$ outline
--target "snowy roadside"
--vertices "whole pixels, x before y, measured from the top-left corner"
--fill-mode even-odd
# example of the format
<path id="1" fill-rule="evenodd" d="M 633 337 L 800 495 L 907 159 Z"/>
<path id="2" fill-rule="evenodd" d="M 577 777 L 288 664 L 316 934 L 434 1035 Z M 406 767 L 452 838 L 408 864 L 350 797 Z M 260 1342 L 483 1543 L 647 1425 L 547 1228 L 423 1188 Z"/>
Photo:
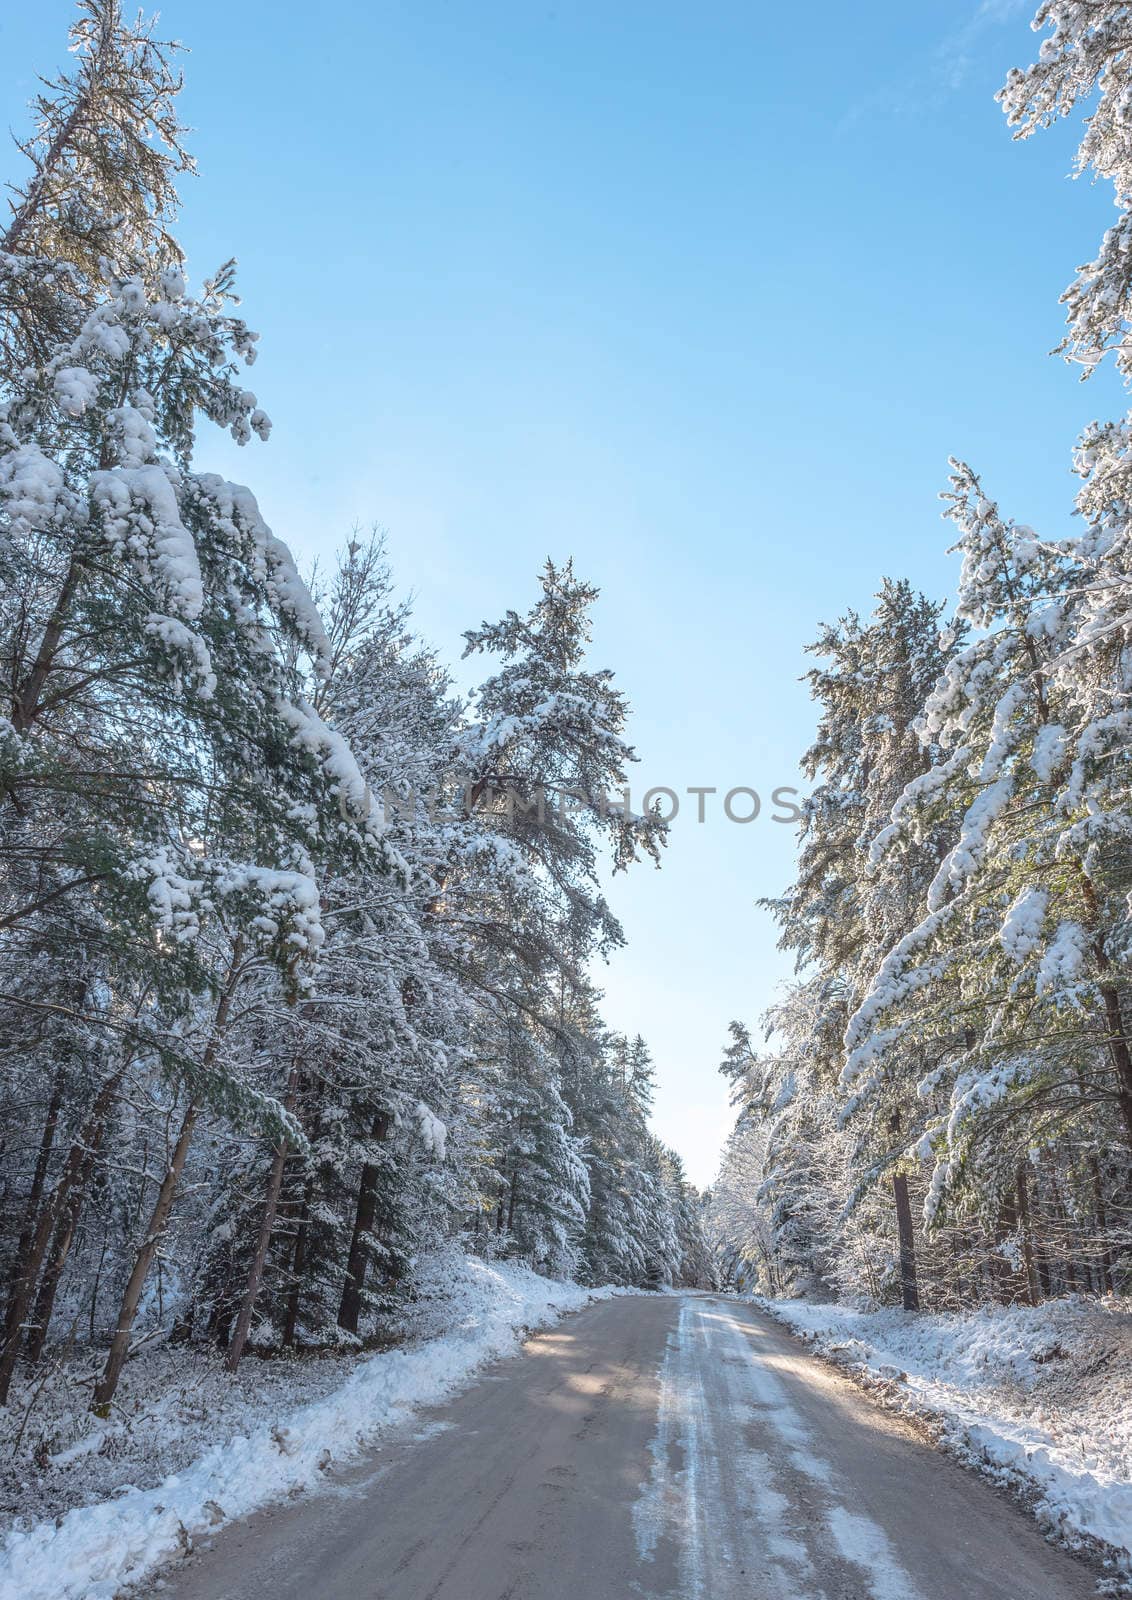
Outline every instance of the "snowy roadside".
<path id="1" fill-rule="evenodd" d="M 159 1368 L 147 1385 L 143 1356 L 132 1373 L 135 1410 L 102 1425 L 83 1412 L 79 1438 L 51 1456 L 39 1449 L 37 1465 L 68 1509 L 35 1519 L 19 1517 L 0 1546 L 0 1600 L 108 1600 L 125 1584 L 136 1582 L 220 1527 L 276 1500 L 318 1486 L 331 1462 L 348 1460 L 417 1408 L 450 1396 L 489 1361 L 518 1351 L 524 1334 L 616 1292 L 545 1279 L 524 1268 L 449 1255 L 443 1259 L 443 1295 L 435 1294 L 414 1329 L 415 1341 L 377 1354 L 290 1362 L 286 1377 L 270 1371 L 280 1363 L 245 1361 L 238 1380 L 227 1379 L 217 1362 L 205 1362 L 194 1381 L 162 1389 Z"/>
<path id="2" fill-rule="evenodd" d="M 1113 1303 L 1071 1298 L 1033 1308 L 996 1306 L 965 1313 L 910 1316 L 896 1309 L 862 1313 L 843 1306 L 754 1297 L 752 1301 L 799 1334 L 892 1408 L 930 1424 L 934 1435 L 949 1452 L 1020 1495 L 1049 1534 L 1072 1548 L 1100 1547 L 1126 1579 L 1132 1571 L 1132 1317 Z"/>

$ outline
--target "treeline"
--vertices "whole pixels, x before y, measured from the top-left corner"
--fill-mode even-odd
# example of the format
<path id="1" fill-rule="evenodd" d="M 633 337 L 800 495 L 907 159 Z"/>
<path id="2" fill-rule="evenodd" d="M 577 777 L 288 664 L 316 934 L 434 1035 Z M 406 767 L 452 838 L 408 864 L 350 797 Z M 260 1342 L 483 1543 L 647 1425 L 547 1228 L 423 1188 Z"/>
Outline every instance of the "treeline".
<path id="1" fill-rule="evenodd" d="M 142 22 L 126 23 L 115 0 L 81 0 L 68 73 L 44 85 L 0 249 L 0 666 L 5 704 L 0 724 L 0 1274 L 7 1291 L 0 1349 L 0 1401 L 22 1361 L 79 1343 L 106 1346 L 94 1403 L 108 1408 L 129 1351 L 154 1336 L 220 1343 L 234 1370 L 250 1338 L 270 1347 L 363 1340 L 411 1286 L 418 1253 L 452 1239 L 556 1273 L 644 1286 L 710 1280 L 697 1195 L 647 1126 L 652 1072 L 646 1047 L 605 1028 L 588 968 L 623 937 L 598 887 L 598 865 L 658 858 L 660 820 L 578 802 L 625 788 L 627 707 L 610 674 L 585 659 L 595 589 L 548 562 L 531 605 L 467 633 L 467 656 L 487 658 L 479 691 L 464 699 L 392 594 L 379 539 L 355 537 L 312 587 L 262 519 L 251 491 L 193 466 L 197 427 L 211 421 L 244 443 L 270 426 L 244 379 L 257 339 L 236 313 L 231 262 L 191 294 L 173 229 L 177 175 L 192 171 L 176 112 L 176 55 Z"/>
<path id="2" fill-rule="evenodd" d="M 955 461 L 946 502 L 962 567 L 953 614 L 899 582 L 886 582 L 868 619 L 849 613 L 811 646 L 820 663 L 808 674 L 819 726 L 805 763 L 815 785 L 801 825 L 797 880 L 770 909 L 798 963 L 798 980 L 768 1016 L 766 1049 L 736 1023 L 724 1064 L 741 1110 L 712 1202 L 713 1230 L 728 1268 L 778 1294 L 811 1282 L 909 1308 L 1129 1290 L 1132 1265 L 1132 418 L 1089 426 L 1075 453 L 1077 532 L 1051 540 L 1008 518 L 969 466 Z M 1132 374 L 1132 155 L 1127 7 L 1045 3 L 1035 25 L 1050 27 L 1036 66 L 1012 73 L 999 98 L 1021 138 L 1095 94 L 1079 164 L 1114 182 L 1119 218 L 1064 297 L 1070 316 L 1063 352 L 1089 372 L 1111 354 L 1125 380 Z"/>

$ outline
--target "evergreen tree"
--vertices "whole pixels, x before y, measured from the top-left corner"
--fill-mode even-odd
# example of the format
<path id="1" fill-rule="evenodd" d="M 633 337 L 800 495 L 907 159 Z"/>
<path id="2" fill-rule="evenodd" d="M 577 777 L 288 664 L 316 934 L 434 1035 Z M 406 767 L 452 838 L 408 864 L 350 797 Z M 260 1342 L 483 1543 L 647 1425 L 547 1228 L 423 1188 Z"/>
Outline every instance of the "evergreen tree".
<path id="1" fill-rule="evenodd" d="M 413 1294 L 417 1261 L 450 1241 L 522 1258 L 541 1270 L 660 1285 L 709 1275 L 699 1199 L 647 1125 L 652 1069 L 644 1041 L 614 1042 L 603 1025 L 590 967 L 623 939 L 599 886 L 603 855 L 618 869 L 661 849 L 664 825 L 625 806 L 628 708 L 610 673 L 587 663 L 593 588 L 547 562 L 534 607 L 468 634 L 468 651 L 498 658 L 478 694 L 466 702 L 395 599 L 379 539 L 353 538 L 331 574 L 306 583 L 246 489 L 204 469 L 210 421 L 246 445 L 270 423 L 245 381 L 257 339 L 237 314 L 232 262 L 193 290 L 175 234 L 176 178 L 192 171 L 177 113 L 176 50 L 109 0 L 80 0 L 69 72 L 43 84 L 0 253 L 0 660 L 7 699 L 0 711 L 0 1264 L 6 1281 L 0 1402 L 25 1356 L 34 1363 L 81 1323 L 102 1367 L 94 1406 L 111 1408 L 131 1347 L 156 1332 L 222 1346 L 234 1371 L 248 1346 L 355 1345 L 381 1336 L 391 1312 Z"/>

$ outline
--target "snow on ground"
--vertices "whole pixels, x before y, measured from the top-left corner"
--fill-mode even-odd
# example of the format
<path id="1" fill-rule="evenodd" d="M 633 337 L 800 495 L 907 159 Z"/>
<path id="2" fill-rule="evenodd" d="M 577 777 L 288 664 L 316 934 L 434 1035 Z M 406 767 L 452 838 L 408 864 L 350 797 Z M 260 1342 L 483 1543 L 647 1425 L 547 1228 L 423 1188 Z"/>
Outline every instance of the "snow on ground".
<path id="1" fill-rule="evenodd" d="M 186 1350 L 143 1352 L 128 1366 L 116 1412 L 107 1423 L 89 1415 L 89 1374 L 57 1374 L 16 1394 L 2 1418 L 5 1506 L 18 1511 L 0 1548 L 0 1600 L 105 1600 L 230 1522 L 282 1497 L 317 1487 L 330 1464 L 354 1456 L 394 1423 L 462 1388 L 485 1362 L 517 1351 L 524 1333 L 619 1290 L 591 1290 L 541 1277 L 523 1268 L 448 1253 L 430 1265 L 419 1302 L 404 1321 L 405 1342 L 374 1355 L 262 1360 L 246 1357 L 235 1379 L 225 1373 L 220 1358 Z"/>
<path id="2" fill-rule="evenodd" d="M 1132 1569 L 1132 1316 L 1112 1302 L 1073 1297 L 1036 1307 L 996 1306 L 955 1314 L 908 1314 L 896 1309 L 867 1312 L 797 1300 L 760 1300 L 755 1302 L 841 1364 L 895 1408 L 930 1422 L 945 1447 L 1022 1496 L 1048 1531 L 1072 1547 L 1091 1539 L 1111 1549 L 1124 1570 Z"/>

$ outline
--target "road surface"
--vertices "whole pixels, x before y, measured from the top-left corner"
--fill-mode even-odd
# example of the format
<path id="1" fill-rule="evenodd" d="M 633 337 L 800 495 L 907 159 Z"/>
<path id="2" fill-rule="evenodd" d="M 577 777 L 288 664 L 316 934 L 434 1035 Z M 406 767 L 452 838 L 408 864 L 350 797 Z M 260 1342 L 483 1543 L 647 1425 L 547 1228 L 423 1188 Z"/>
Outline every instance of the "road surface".
<path id="1" fill-rule="evenodd" d="M 531 1340 L 523 1357 L 497 1364 L 466 1394 L 433 1411 L 355 1470 L 337 1475 L 331 1491 L 255 1517 L 220 1534 L 214 1545 L 164 1581 L 162 1600 L 903 1600 L 1091 1600 L 1095 1581 L 1080 1563 L 1048 1545 L 1024 1512 L 911 1433 L 815 1358 L 775 1322 L 724 1297 L 623 1297 L 598 1304 Z"/>

